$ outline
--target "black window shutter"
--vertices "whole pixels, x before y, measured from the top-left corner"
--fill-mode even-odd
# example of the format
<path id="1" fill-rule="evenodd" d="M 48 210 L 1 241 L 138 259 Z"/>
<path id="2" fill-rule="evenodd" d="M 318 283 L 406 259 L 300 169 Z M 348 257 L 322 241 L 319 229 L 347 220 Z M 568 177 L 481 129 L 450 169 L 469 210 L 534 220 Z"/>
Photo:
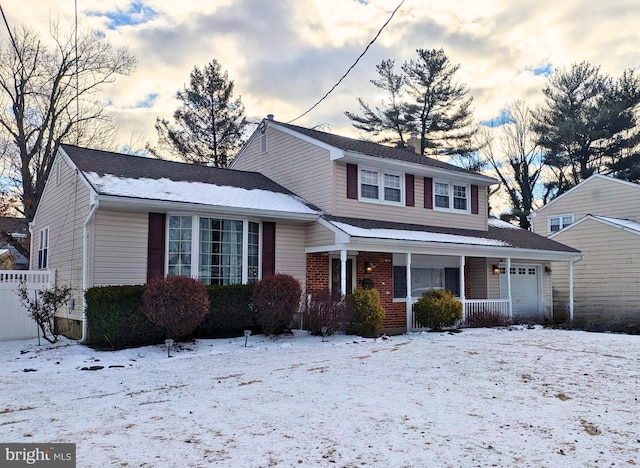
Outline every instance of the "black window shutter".
<path id="1" fill-rule="evenodd" d="M 449 291 L 455 295 L 455 296 L 460 297 L 460 268 L 445 268 L 445 290 Z"/>
<path id="2" fill-rule="evenodd" d="M 148 242 L 147 281 L 157 277 L 164 277 L 165 255 L 165 223 L 166 215 L 162 213 L 149 213 Z"/>
<path id="3" fill-rule="evenodd" d="M 471 185 L 471 213 L 474 214 L 479 214 L 479 210 L 478 191 L 478 186 L 476 185 Z"/>
<path id="4" fill-rule="evenodd" d="M 405 186 L 406 196 L 405 195 L 406 202 L 406 206 L 414 207 L 415 205 L 414 178 L 414 175 L 410 174 L 405 174 Z"/>
<path id="5" fill-rule="evenodd" d="M 352 199 L 358 199 L 358 166 L 354 164 L 347 164 L 347 198 Z"/>
<path id="6" fill-rule="evenodd" d="M 425 177 L 424 180 L 424 208 L 429 209 L 433 209 L 433 179 Z"/>
<path id="7" fill-rule="evenodd" d="M 276 226 L 275 222 L 263 222 L 262 254 L 262 278 L 276 274 L 275 267 L 275 234 Z"/>

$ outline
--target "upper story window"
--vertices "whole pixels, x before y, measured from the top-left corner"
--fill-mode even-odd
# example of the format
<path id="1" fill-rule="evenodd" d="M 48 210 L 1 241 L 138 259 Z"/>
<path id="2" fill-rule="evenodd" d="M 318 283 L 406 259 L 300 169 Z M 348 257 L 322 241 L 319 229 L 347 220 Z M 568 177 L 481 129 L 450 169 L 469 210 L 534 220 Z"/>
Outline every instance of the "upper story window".
<path id="1" fill-rule="evenodd" d="M 439 210 L 463 212 L 469 212 L 469 203 L 470 193 L 469 186 L 465 184 L 458 184 L 445 181 L 435 181 L 434 186 L 434 207 Z"/>
<path id="2" fill-rule="evenodd" d="M 403 199 L 403 187 L 401 174 L 370 168 L 360 168 L 359 192 L 361 200 L 375 201 L 384 203 L 401 204 Z"/>
<path id="3" fill-rule="evenodd" d="M 563 214 L 565 215 L 552 216 L 548 217 L 548 233 L 550 234 L 561 230 L 570 225 L 574 222 L 574 218 L 573 214 Z"/>
<path id="4" fill-rule="evenodd" d="M 49 231 L 48 227 L 47 227 L 40 230 L 38 236 L 38 269 L 46 269 L 48 266 L 48 251 Z"/>

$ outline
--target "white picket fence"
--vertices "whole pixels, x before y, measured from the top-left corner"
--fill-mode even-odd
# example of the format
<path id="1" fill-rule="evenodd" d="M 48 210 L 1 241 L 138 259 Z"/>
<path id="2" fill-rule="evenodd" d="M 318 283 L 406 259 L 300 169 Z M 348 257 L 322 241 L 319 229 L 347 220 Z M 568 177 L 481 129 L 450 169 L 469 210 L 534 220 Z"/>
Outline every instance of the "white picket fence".
<path id="1" fill-rule="evenodd" d="M 7 340 L 33 338 L 38 337 L 38 331 L 36 322 L 28 316 L 18 297 L 17 290 L 20 283 L 24 281 L 27 285 L 27 289 L 33 292 L 40 289 L 54 286 L 55 282 L 55 272 L 50 270 L 44 271 L 4 270 L 0 270 L 0 341 Z"/>

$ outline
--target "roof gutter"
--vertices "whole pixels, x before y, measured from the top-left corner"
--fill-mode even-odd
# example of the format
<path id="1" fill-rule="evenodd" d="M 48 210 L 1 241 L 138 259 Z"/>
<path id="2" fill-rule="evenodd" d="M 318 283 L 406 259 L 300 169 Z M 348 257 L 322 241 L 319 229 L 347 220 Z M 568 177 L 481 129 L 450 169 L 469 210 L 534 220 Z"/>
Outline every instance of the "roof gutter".
<path id="1" fill-rule="evenodd" d="M 95 213 L 99 205 L 99 200 L 98 196 L 93 196 L 93 205 L 83 225 L 83 247 L 82 270 L 82 293 L 83 297 L 82 302 L 83 306 L 82 317 L 82 336 L 80 342 L 86 343 L 88 328 L 86 310 L 86 302 L 85 293 L 88 288 L 88 248 L 89 248 L 88 244 L 89 226 L 95 217 Z"/>

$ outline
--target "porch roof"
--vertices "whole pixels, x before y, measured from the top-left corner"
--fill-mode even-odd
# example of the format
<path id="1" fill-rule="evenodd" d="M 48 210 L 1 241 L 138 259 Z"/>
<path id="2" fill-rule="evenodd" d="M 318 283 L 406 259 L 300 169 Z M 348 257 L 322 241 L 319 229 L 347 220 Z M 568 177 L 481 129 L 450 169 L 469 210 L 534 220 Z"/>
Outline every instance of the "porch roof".
<path id="1" fill-rule="evenodd" d="M 467 250 L 466 255 L 496 255 L 523 258 L 533 257 L 540 258 L 557 259 L 561 258 L 568 259 L 582 255 L 581 251 L 529 231 L 496 219 L 489 219 L 488 231 L 442 227 L 364 219 L 328 216 L 322 217 L 334 231 L 343 235 L 343 244 L 358 243 L 376 243 L 387 244 L 392 241 L 397 246 L 404 245 L 408 247 L 419 245 L 446 249 Z"/>

